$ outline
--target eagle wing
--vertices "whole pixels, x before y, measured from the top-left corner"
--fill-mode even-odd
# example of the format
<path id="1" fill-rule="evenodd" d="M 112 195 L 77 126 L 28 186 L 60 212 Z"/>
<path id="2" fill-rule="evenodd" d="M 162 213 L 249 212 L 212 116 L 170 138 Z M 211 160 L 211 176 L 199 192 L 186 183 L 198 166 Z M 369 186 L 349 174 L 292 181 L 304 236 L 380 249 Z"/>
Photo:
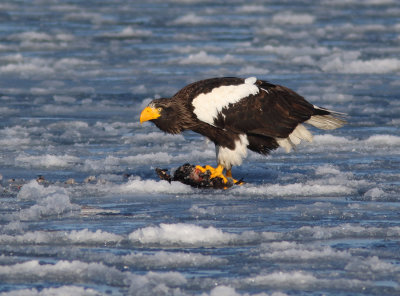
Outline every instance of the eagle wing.
<path id="1" fill-rule="evenodd" d="M 286 87 L 271 84 L 267 82 L 258 80 L 256 83 L 260 90 L 257 94 L 246 97 L 235 104 L 232 104 L 223 109 L 216 122 L 219 127 L 232 130 L 243 133 L 264 136 L 274 138 L 287 138 L 299 124 L 311 118 L 315 113 L 315 107 L 309 103 L 301 96 Z M 322 110 L 325 115 L 330 113 Z"/>

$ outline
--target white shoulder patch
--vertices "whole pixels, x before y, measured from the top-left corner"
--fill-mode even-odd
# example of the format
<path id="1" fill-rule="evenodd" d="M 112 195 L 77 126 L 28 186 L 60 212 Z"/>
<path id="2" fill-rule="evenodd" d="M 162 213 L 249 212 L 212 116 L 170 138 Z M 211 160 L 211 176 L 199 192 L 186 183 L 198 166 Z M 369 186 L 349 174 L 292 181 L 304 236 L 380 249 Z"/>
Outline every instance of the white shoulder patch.
<path id="1" fill-rule="evenodd" d="M 195 98 L 193 99 L 192 104 L 194 108 L 194 112 L 199 120 L 203 121 L 211 125 L 214 125 L 214 120 L 222 109 L 230 104 L 233 104 L 238 102 L 242 99 L 251 95 L 256 95 L 259 91 L 259 87 L 254 83 L 258 80 L 254 77 L 246 78 L 243 84 L 222 86 L 215 88 L 210 92 L 205 94 L 204 93 L 200 94 Z"/>

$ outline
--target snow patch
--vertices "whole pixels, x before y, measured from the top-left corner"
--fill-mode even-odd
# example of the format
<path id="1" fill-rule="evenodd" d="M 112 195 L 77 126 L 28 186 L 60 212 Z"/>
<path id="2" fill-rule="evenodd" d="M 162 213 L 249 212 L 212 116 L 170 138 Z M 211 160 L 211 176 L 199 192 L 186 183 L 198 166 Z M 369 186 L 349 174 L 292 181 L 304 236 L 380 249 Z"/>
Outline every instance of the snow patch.
<path id="1" fill-rule="evenodd" d="M 158 226 L 151 226 L 139 229 L 133 232 L 129 235 L 129 239 L 134 242 L 145 244 L 174 245 L 190 245 L 203 246 L 228 244 L 238 239 L 238 235 L 224 232 L 211 226 L 207 228 L 191 224 L 177 223 L 179 224 L 167 224 L 163 223 Z"/>
<path id="2" fill-rule="evenodd" d="M 76 102 L 76 98 L 68 96 L 56 95 L 54 95 L 53 98 L 55 102 L 60 103 L 64 103 L 71 104 Z"/>
<path id="3" fill-rule="evenodd" d="M 269 260 L 288 261 L 292 262 L 295 261 L 307 261 L 314 260 L 319 262 L 324 261 L 330 262 L 333 260 L 339 260 L 348 261 L 352 257 L 350 253 L 346 251 L 340 251 L 336 250 L 329 246 L 323 246 L 305 245 L 294 242 L 282 241 L 284 242 L 274 242 L 267 244 L 266 243 L 261 246 L 261 251 L 260 258 Z"/>
<path id="4" fill-rule="evenodd" d="M 38 289 L 34 288 L 30 289 L 22 289 L 5 292 L 0 293 L 0 296 L 49 296 L 64 295 L 87 296 L 97 296 L 102 295 L 100 292 L 90 288 L 86 288 L 77 286 L 63 286 L 59 287 L 51 288 Z"/>
<path id="5" fill-rule="evenodd" d="M 48 34 L 48 33 L 32 31 L 26 31 L 28 32 L 17 33 L 19 34 L 14 34 L 9 37 L 12 40 L 25 41 L 23 42 L 30 41 L 40 42 L 53 41 L 72 41 L 74 38 L 74 36 L 69 34 L 64 33 L 60 33 L 53 35 Z"/>
<path id="6" fill-rule="evenodd" d="M 173 157 L 169 153 L 165 152 L 156 152 L 154 153 L 140 154 L 118 158 L 120 157 L 108 156 L 104 159 L 96 160 L 86 159 L 83 166 L 83 171 L 91 171 L 112 172 L 121 170 L 121 166 L 133 165 L 156 164 L 158 165 L 172 163 Z"/>
<path id="7" fill-rule="evenodd" d="M 135 143 L 140 141 L 141 142 L 161 143 L 168 142 L 181 142 L 185 141 L 185 138 L 180 134 L 177 135 L 164 133 L 160 132 L 152 132 L 148 133 L 142 134 L 137 133 L 133 136 L 132 141 L 136 142 Z"/>
<path id="8" fill-rule="evenodd" d="M 54 264 L 43 264 L 37 260 L 33 260 L 6 266 L 0 266 L 0 276 L 3 280 L 12 281 L 16 283 L 29 283 L 41 281 L 45 281 L 59 283 L 61 278 L 63 282 L 79 282 L 86 281 L 100 284 L 121 285 L 126 277 L 126 275 L 122 272 L 113 267 L 107 266 L 101 263 L 87 263 L 75 260 L 73 261 L 59 261 Z"/>
<path id="9" fill-rule="evenodd" d="M 387 146 L 394 146 L 392 147 L 400 146 L 400 138 L 399 136 L 389 135 L 385 134 L 387 135 L 373 135 L 366 139 L 365 142 L 365 143 L 369 145 L 373 145 L 374 147 Z"/>
<path id="10" fill-rule="evenodd" d="M 293 290 L 302 290 L 325 289 L 336 289 L 340 286 L 341 291 L 354 291 L 354 289 L 364 289 L 371 286 L 371 282 L 358 280 L 359 279 L 337 279 L 317 277 L 309 272 L 306 272 L 294 270 L 295 271 L 279 271 L 266 274 L 263 274 L 248 278 L 243 283 L 254 286 L 264 287 Z"/>
<path id="11" fill-rule="evenodd" d="M 200 16 L 197 15 L 193 13 L 190 13 L 179 17 L 172 22 L 173 24 L 178 25 L 197 25 L 206 24 L 210 22 L 207 18 Z"/>
<path id="12" fill-rule="evenodd" d="M 152 32 L 149 30 L 139 29 L 135 29 L 130 26 L 123 28 L 120 32 L 114 33 L 109 33 L 102 35 L 103 37 L 112 38 L 132 38 L 143 37 L 147 37 L 152 35 Z"/>
<path id="13" fill-rule="evenodd" d="M 265 75 L 269 73 L 269 70 L 264 68 L 260 68 L 250 65 L 248 65 L 243 67 L 237 72 L 241 75 Z"/>
<path id="14" fill-rule="evenodd" d="M 247 5 L 243 5 L 236 8 L 236 11 L 242 13 L 264 13 L 269 11 L 269 10 L 266 5 L 261 5 L 245 4 Z"/>
<path id="15" fill-rule="evenodd" d="M 131 295 L 183 295 L 179 287 L 184 285 L 188 282 L 185 277 L 181 274 L 177 272 L 172 272 L 172 271 L 163 273 L 153 272 L 151 271 L 144 275 L 132 275 L 128 280 L 130 286 L 128 294 Z"/>
<path id="16" fill-rule="evenodd" d="M 23 234 L 19 235 L 6 235 L 4 234 L 0 235 L 0 242 L 3 244 L 19 245 L 32 244 L 47 244 L 49 245 L 56 244 L 54 245 L 65 244 L 69 245 L 74 244 L 81 244 L 85 245 L 98 244 L 102 245 L 105 244 L 114 244 L 118 243 L 123 240 L 123 237 L 119 235 L 107 232 L 101 230 L 91 231 L 87 229 L 80 230 L 73 230 L 69 232 L 63 231 L 54 231 L 50 232 L 46 231 L 28 231 Z"/>
<path id="17" fill-rule="evenodd" d="M 282 12 L 284 13 L 279 13 L 274 15 L 272 19 L 273 22 L 279 24 L 302 25 L 310 24 L 315 21 L 315 17 L 313 15 L 307 14 L 301 14 L 289 12 Z"/>
<path id="18" fill-rule="evenodd" d="M 341 174 L 340 170 L 336 167 L 332 165 L 330 165 L 326 164 L 328 165 L 318 166 L 315 171 L 316 175 L 337 175 Z"/>
<path id="19" fill-rule="evenodd" d="M 232 189 L 232 193 L 236 195 L 241 194 L 248 195 L 277 196 L 329 196 L 348 195 L 356 192 L 356 189 L 346 185 L 342 184 L 330 185 L 332 184 L 314 184 L 295 183 L 291 184 L 282 185 L 278 184 L 266 184 L 257 186 L 246 184 L 238 188 Z"/>
<path id="20" fill-rule="evenodd" d="M 299 271 L 293 271 L 289 272 L 279 271 L 280 272 L 275 272 L 263 275 L 260 275 L 247 279 L 246 282 L 251 285 L 262 286 L 278 286 L 282 289 L 284 287 L 291 289 L 303 289 L 312 285 L 318 282 L 318 278 L 311 274 L 311 273 Z"/>
<path id="21" fill-rule="evenodd" d="M 35 201 L 36 204 L 26 209 L 21 209 L 19 213 L 19 220 L 35 220 L 50 216 L 57 216 L 75 211 L 79 211 L 80 207 L 70 202 L 69 194 L 66 189 L 60 187 L 54 186 L 45 187 L 39 184 L 35 179 L 24 185 L 23 185 L 17 196 L 18 199 Z"/>
<path id="22" fill-rule="evenodd" d="M 285 34 L 285 31 L 279 28 L 270 27 L 266 27 L 257 30 L 257 33 L 268 36 L 280 36 Z"/>
<path id="23" fill-rule="evenodd" d="M 367 227 L 356 225 L 348 224 L 348 223 L 332 227 L 314 226 L 304 226 L 292 232 L 287 234 L 288 237 L 304 240 L 324 240 L 329 239 L 350 238 L 389 238 L 387 237 L 400 238 L 400 227 L 396 226 L 390 227 Z"/>
<path id="24" fill-rule="evenodd" d="M 136 266 L 138 265 L 155 268 L 156 267 L 160 268 L 161 267 L 165 268 L 166 267 L 172 268 L 190 266 L 196 267 L 203 266 L 214 266 L 227 263 L 228 262 L 226 259 L 220 258 L 214 256 L 198 254 L 199 253 L 179 252 L 172 252 L 160 251 L 153 254 L 137 253 L 133 253 L 126 255 L 122 256 L 119 258 L 115 258 L 116 262 L 122 261 L 125 264 Z"/>
<path id="25" fill-rule="evenodd" d="M 36 156 L 32 155 L 21 154 L 16 157 L 15 162 L 16 165 L 21 167 L 36 168 L 54 168 L 52 167 L 61 168 L 69 168 L 74 166 L 81 161 L 78 157 L 67 155 L 54 155 L 50 154 L 40 155 Z"/>
<path id="26" fill-rule="evenodd" d="M 369 200 L 378 200 L 385 196 L 386 195 L 384 191 L 382 189 L 375 187 L 371 189 L 364 193 L 363 197 Z"/>
<path id="27" fill-rule="evenodd" d="M 162 193 L 175 194 L 192 193 L 193 189 L 189 186 L 178 182 L 174 182 L 170 183 L 166 181 L 142 180 L 139 178 L 131 180 L 124 184 L 111 186 L 107 189 L 111 192 L 123 194 L 136 193 Z"/>
<path id="28" fill-rule="evenodd" d="M 340 146 L 343 145 L 347 145 L 352 143 L 352 141 L 344 137 L 336 136 L 329 134 L 326 134 L 322 135 L 315 135 L 313 139 L 313 145 L 318 146 L 335 146 L 335 148 L 338 144 Z"/>
<path id="29" fill-rule="evenodd" d="M 262 293 L 252 294 L 246 293 L 242 294 L 236 291 L 236 289 L 232 287 L 224 285 L 219 285 L 211 290 L 209 294 L 204 293 L 200 295 L 203 296 L 269 296 L 267 295 L 274 296 L 286 296 L 288 295 L 280 292 L 275 292 L 271 294 Z"/>
<path id="30" fill-rule="evenodd" d="M 361 60 L 357 59 L 348 61 L 348 59 L 344 59 L 340 57 L 336 57 L 321 65 L 321 69 L 325 72 L 353 73 L 356 74 L 368 73 L 373 74 L 378 74 L 395 72 L 400 70 L 400 60 L 395 58 L 376 59 L 366 60 Z"/>
<path id="31" fill-rule="evenodd" d="M 123 240 L 123 236 L 103 231 L 99 229 L 93 232 L 87 229 L 81 230 L 73 230 L 68 233 L 66 233 L 63 239 L 70 243 L 99 244 L 99 243 L 103 244 L 108 243 L 117 243 Z"/>
<path id="32" fill-rule="evenodd" d="M 390 276 L 394 274 L 398 274 L 400 272 L 400 268 L 397 264 L 384 261 L 380 259 L 376 256 L 371 256 L 373 257 L 365 258 L 362 260 L 353 260 L 346 265 L 344 269 L 347 271 L 351 271 L 352 273 L 364 275 L 373 273 L 379 274 L 379 276 Z"/>
<path id="33" fill-rule="evenodd" d="M 202 65 L 212 65 L 231 64 L 240 63 L 242 60 L 229 54 L 220 57 L 206 53 L 205 51 L 201 51 L 195 54 L 191 54 L 185 58 L 181 59 L 178 64 L 187 65 L 193 65 L 197 64 Z"/>

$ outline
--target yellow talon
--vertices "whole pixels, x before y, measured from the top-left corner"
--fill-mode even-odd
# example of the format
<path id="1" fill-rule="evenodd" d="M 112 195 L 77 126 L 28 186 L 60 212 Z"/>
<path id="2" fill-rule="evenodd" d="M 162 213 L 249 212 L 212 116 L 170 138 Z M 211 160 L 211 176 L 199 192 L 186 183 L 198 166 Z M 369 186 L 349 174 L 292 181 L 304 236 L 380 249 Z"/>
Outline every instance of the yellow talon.
<path id="1" fill-rule="evenodd" d="M 223 173 L 224 168 L 222 165 L 218 165 L 217 168 L 212 167 L 208 165 L 207 165 L 203 167 L 199 165 L 197 165 L 196 168 L 197 169 L 204 173 L 208 170 L 211 174 L 210 179 L 216 178 L 217 177 L 221 178 L 224 182 L 224 183 L 228 183 L 228 180 Z"/>
<path id="2" fill-rule="evenodd" d="M 232 174 L 231 169 L 227 170 L 226 171 L 226 175 L 222 174 L 225 168 L 221 165 L 219 164 L 216 168 L 212 167 L 209 165 L 203 166 L 205 167 L 198 165 L 197 164 L 196 169 L 200 170 L 202 173 L 206 173 L 206 171 L 210 171 L 211 175 L 210 174 L 210 179 L 212 179 L 218 177 L 222 179 L 225 184 L 229 183 L 228 178 L 232 180 L 234 184 L 239 185 L 246 183 L 241 180 L 237 180 L 232 178 Z"/>
<path id="3" fill-rule="evenodd" d="M 210 178 L 220 177 L 220 178 L 224 179 L 225 182 L 227 182 L 226 178 L 223 174 L 224 167 L 222 165 L 218 165 L 217 168 L 213 169 L 214 170 L 210 172 L 212 173 Z M 210 165 L 209 167 L 211 168 Z"/>

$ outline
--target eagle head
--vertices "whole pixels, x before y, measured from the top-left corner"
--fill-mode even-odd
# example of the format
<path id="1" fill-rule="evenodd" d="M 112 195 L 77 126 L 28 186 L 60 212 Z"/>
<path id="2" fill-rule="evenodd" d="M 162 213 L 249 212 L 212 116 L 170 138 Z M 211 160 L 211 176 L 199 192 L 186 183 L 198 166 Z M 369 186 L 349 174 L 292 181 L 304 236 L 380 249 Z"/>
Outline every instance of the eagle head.
<path id="1" fill-rule="evenodd" d="M 175 134 L 179 133 L 184 129 L 180 123 L 180 114 L 179 109 L 175 102 L 168 98 L 161 98 L 151 101 L 147 107 L 142 110 L 140 117 L 140 123 L 147 121 L 151 121 L 160 129 L 165 132 Z"/>

